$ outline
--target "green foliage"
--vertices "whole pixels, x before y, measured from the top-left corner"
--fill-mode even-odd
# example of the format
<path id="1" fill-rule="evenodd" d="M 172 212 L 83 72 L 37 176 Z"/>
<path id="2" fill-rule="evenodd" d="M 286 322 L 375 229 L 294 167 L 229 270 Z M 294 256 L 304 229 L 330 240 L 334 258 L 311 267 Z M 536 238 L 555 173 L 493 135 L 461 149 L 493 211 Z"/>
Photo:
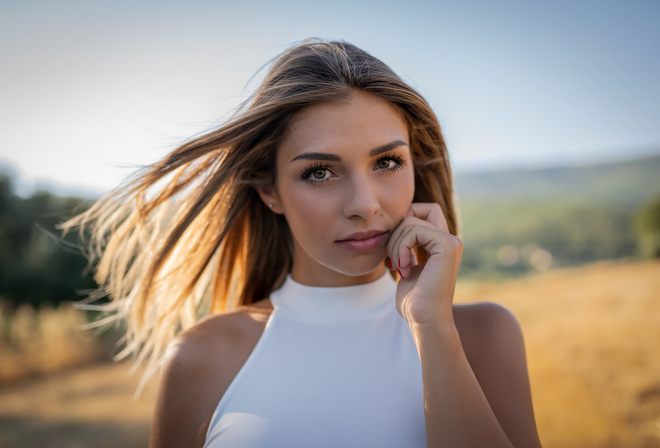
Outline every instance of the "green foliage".
<path id="1" fill-rule="evenodd" d="M 658 233 L 645 232 L 643 237 L 634 224 L 635 211 L 651 197 L 660 192 L 660 155 L 643 159 L 589 166 L 560 167 L 536 170 L 505 170 L 457 175 L 455 180 L 462 220 L 462 235 L 465 245 L 461 267 L 461 277 L 494 279 L 554 267 L 575 265 L 600 260 L 634 256 L 638 254 L 637 245 L 643 246 L 648 251 L 660 247 Z"/>
<path id="2" fill-rule="evenodd" d="M 59 198 L 45 192 L 37 192 L 25 200 L 13 194 L 11 178 L 0 174 L 0 298 L 14 306 L 20 303 L 41 304 L 57 304 L 63 301 L 77 300 L 81 298 L 82 291 L 92 289 L 96 286 L 90 275 L 85 274 L 86 260 L 75 244 L 75 235 L 70 235 L 63 240 L 55 226 L 71 215 L 77 207 L 84 205 L 83 200 L 76 198 Z"/>
<path id="3" fill-rule="evenodd" d="M 599 260 L 633 256 L 635 252 L 635 242 L 632 224 L 632 213 L 625 208 L 578 202 L 534 202 L 530 201 L 496 202 L 465 203 L 462 208 L 464 251 L 461 269 L 463 274 L 469 276 L 478 274 L 492 277 L 496 275 L 516 275 L 547 267 L 568 266 Z"/>
<path id="4" fill-rule="evenodd" d="M 635 230 L 639 251 L 643 257 L 654 258 L 660 258 L 660 197 L 656 197 L 641 208 L 635 216 Z"/>
<path id="5" fill-rule="evenodd" d="M 456 191 L 464 203 L 476 201 L 497 201 L 562 202 L 578 199 L 586 202 L 613 205 L 634 209 L 650 199 L 655 194 L 660 191 L 660 155 L 647 158 L 604 164 L 585 166 L 557 167 L 532 170 L 515 169 L 459 174 L 455 176 Z"/>

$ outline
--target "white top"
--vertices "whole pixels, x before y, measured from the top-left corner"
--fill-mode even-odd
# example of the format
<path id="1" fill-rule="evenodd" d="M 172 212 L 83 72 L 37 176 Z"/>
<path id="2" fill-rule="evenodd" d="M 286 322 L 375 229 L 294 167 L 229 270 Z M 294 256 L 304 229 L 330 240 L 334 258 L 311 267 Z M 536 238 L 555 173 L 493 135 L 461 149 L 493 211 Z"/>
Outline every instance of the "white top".
<path id="1" fill-rule="evenodd" d="M 300 447 L 404 447 L 409 448 L 426 447 L 426 441 L 420 360 L 408 325 L 395 308 L 396 283 L 387 272 L 380 279 L 368 284 L 347 287 L 327 288 L 305 286 L 288 278 L 280 289 L 270 294 L 274 309 L 255 348 L 221 399 L 212 417 L 206 436 L 205 448 Z"/>

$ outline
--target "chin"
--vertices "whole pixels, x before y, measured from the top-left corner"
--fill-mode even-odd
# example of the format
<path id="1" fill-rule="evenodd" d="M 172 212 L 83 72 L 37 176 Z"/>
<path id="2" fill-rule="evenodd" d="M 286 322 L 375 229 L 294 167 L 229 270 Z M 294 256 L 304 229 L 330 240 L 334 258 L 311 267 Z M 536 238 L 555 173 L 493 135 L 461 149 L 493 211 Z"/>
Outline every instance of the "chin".
<path id="1" fill-rule="evenodd" d="M 365 276 L 371 274 L 385 266 L 385 255 L 377 261 L 367 263 L 363 262 L 352 265 L 345 264 L 339 268 L 334 270 L 345 275 L 353 277 L 358 277 Z"/>

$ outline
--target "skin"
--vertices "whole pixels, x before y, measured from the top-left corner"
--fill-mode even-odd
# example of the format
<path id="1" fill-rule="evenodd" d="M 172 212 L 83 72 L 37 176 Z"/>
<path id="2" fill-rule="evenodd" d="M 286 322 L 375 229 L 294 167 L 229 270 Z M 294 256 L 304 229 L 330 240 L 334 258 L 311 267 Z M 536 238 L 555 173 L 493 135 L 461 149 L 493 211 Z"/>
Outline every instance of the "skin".
<path id="1" fill-rule="evenodd" d="M 348 250 L 336 243 L 358 232 L 383 231 L 387 240 L 407 214 L 414 196 L 414 171 L 408 144 L 408 131 L 397 111 L 378 97 L 357 92 L 350 102 L 316 104 L 293 118 L 290 128 L 280 145 L 277 157 L 277 180 L 274 188 L 261 190 L 260 194 L 265 203 L 273 205 L 272 212 L 284 214 L 293 236 L 294 250 L 291 277 L 300 283 L 316 286 L 346 286 L 374 281 L 385 272 L 383 261 L 387 253 L 386 240 L 375 250 L 360 252 Z M 328 161 L 328 156 L 337 159 Z"/>
<path id="2" fill-rule="evenodd" d="M 348 101 L 309 106 L 295 117 L 279 148 L 277 159 L 277 181 L 272 187 L 259 190 L 260 196 L 273 212 L 283 214 L 292 230 L 294 248 L 292 279 L 311 286 L 346 286 L 373 281 L 385 273 L 384 258 L 402 275 L 397 288 L 396 306 L 410 328 L 421 358 L 428 446 L 477 447 L 540 447 L 534 419 L 522 335 L 516 319 L 505 309 L 495 304 L 453 305 L 453 294 L 463 245 L 461 239 L 450 234 L 439 205 L 414 203 L 414 174 L 407 129 L 399 113 L 383 99 L 357 90 Z M 266 298 L 258 303 L 209 317 L 180 335 L 170 349 L 164 368 L 151 437 L 151 447 L 203 446 L 205 433 L 217 403 L 257 343 L 273 306 Z M 373 230 L 386 234 L 380 245 L 358 252 L 346 248 L 342 242 L 355 233 Z M 420 247 L 429 254 L 425 264 L 417 264 L 410 251 Z"/>

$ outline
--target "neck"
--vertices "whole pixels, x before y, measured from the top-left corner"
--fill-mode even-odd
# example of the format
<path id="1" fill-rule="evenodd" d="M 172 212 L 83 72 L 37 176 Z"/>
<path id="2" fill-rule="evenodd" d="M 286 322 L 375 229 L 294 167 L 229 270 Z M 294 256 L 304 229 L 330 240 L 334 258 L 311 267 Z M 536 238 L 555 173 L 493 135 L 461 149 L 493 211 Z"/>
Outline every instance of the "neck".
<path id="1" fill-rule="evenodd" d="M 291 272 L 291 278 L 298 283 L 309 286 L 324 287 L 338 287 L 353 286 L 363 284 L 370 283 L 380 278 L 384 274 L 386 269 L 384 264 L 382 264 L 372 271 L 362 274 L 352 275 L 328 269 L 321 272 L 317 272 L 298 266 L 294 263 Z"/>

